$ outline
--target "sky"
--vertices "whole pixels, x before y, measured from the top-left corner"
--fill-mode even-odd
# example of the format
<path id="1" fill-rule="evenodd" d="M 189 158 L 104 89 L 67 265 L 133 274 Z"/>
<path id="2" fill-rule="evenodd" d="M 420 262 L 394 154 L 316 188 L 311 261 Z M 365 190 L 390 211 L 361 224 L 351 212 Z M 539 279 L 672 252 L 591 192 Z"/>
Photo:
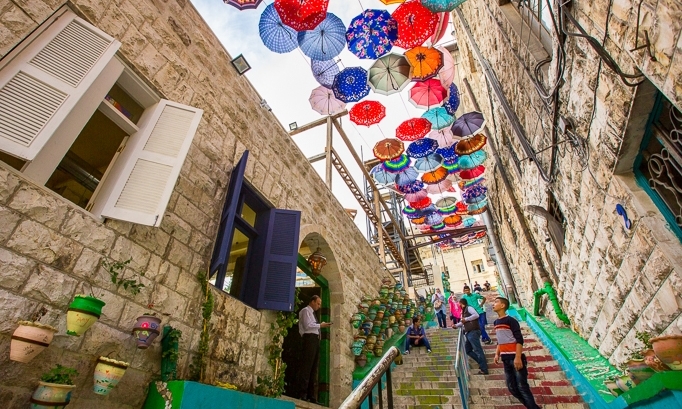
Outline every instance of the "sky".
<path id="1" fill-rule="evenodd" d="M 258 30 L 260 15 L 273 0 L 266 0 L 255 10 L 240 11 L 218 0 L 191 0 L 194 5 L 233 58 L 242 53 L 252 68 L 245 75 L 270 107 L 285 129 L 289 130 L 289 123 L 296 122 L 300 127 L 323 117 L 312 109 L 308 100 L 313 89 L 319 86 L 310 69 L 310 60 L 298 49 L 286 54 L 277 54 L 266 48 L 261 41 Z M 415 108 L 408 100 L 409 85 L 403 92 L 389 96 L 372 93 L 362 100 L 376 100 L 385 105 L 387 116 L 380 124 L 367 127 L 353 124 L 347 115 L 341 119 L 342 126 L 351 141 L 356 152 L 365 160 L 373 159 L 372 148 L 381 139 L 395 137 L 395 130 L 400 123 L 410 118 L 421 116 L 426 110 Z M 335 14 L 348 26 L 351 20 L 365 9 L 385 9 L 392 13 L 398 5 L 386 6 L 378 0 L 330 0 L 328 12 Z M 332 192 L 345 208 L 359 210 L 354 222 L 366 235 L 366 218 L 357 201 L 334 168 L 332 184 Z M 326 125 L 296 135 L 292 137 L 307 158 L 324 152 L 326 137 Z M 363 175 L 338 133 L 334 131 L 333 146 L 359 186 L 364 189 Z M 359 59 L 346 48 L 337 59 L 341 68 L 359 66 L 368 69 L 375 61 Z M 325 160 L 312 164 L 324 180 Z M 438 45 L 446 45 L 453 42 L 451 27 Z M 403 49 L 394 47 L 393 52 L 403 53 Z M 354 105 L 348 104 L 347 110 Z"/>

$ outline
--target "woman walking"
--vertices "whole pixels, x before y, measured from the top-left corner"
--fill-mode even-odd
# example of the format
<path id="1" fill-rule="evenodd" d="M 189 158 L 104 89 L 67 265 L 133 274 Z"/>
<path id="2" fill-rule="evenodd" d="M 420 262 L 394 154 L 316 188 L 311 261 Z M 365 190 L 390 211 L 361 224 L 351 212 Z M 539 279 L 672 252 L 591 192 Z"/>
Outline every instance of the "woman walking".
<path id="1" fill-rule="evenodd" d="M 450 317 L 452 321 L 452 327 L 455 328 L 455 325 L 461 321 L 461 315 L 462 311 L 460 306 L 453 294 L 451 294 L 448 299 L 448 303 L 450 308 Z"/>

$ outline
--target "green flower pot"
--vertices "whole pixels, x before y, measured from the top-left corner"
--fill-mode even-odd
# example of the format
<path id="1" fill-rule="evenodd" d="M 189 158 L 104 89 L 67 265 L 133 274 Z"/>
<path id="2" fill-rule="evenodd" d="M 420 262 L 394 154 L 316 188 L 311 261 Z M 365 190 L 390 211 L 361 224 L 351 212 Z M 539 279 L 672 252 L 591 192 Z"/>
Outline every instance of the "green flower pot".
<path id="1" fill-rule="evenodd" d="M 105 302 L 99 299 L 89 296 L 77 295 L 69 306 L 67 316 L 67 334 L 76 336 L 80 336 L 96 322 L 100 318 L 102 309 L 105 305 Z"/>

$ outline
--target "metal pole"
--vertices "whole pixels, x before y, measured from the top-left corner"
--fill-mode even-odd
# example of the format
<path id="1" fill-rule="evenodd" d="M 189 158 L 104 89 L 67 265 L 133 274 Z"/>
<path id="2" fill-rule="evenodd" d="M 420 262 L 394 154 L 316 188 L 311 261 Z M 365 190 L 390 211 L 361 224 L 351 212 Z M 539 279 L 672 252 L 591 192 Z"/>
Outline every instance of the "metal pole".
<path id="1" fill-rule="evenodd" d="M 391 365 L 395 361 L 398 365 L 402 364 L 402 358 L 398 349 L 393 345 L 382 357 L 379 361 L 364 379 L 351 393 L 343 402 L 339 407 L 339 409 L 357 409 L 366 398 L 366 397 L 370 396 L 370 404 L 371 402 L 371 395 L 373 387 L 377 384 L 382 375 L 389 370 Z"/>
<path id="2" fill-rule="evenodd" d="M 388 409 L 393 409 L 393 402 L 392 383 L 391 370 L 389 365 L 389 367 L 386 372 L 387 393 Z"/>
<path id="3" fill-rule="evenodd" d="M 325 177 L 326 183 L 330 190 L 332 189 L 332 148 L 333 130 L 332 117 L 328 115 L 327 120 L 327 128 L 326 151 L 325 149 L 326 157 L 326 162 Z"/>
<path id="4" fill-rule="evenodd" d="M 460 246 L 460 247 L 462 254 L 465 268 L 467 276 L 468 282 L 467 286 L 471 287 L 471 282 L 467 265 L 467 263 L 463 249 L 463 246 Z"/>
<path id="5" fill-rule="evenodd" d="M 384 228 L 378 228 L 378 235 L 379 253 L 382 263 L 386 266 L 386 257 L 384 245 L 384 240 L 383 236 Z M 379 192 L 376 190 L 373 191 L 374 199 L 374 203 L 375 211 L 377 215 L 379 225 L 383 227 L 383 220 L 382 213 L 380 205 L 380 199 Z"/>
<path id="6" fill-rule="evenodd" d="M 378 384 L 378 392 L 379 408 L 382 409 L 383 409 L 383 403 L 382 384 L 382 380 L 380 377 Z"/>
<path id="7" fill-rule="evenodd" d="M 505 287 L 505 292 L 512 303 L 516 302 L 514 281 L 508 267 L 505 254 L 498 240 L 494 227 L 489 203 L 488 210 L 483 213 L 482 218 L 488 230 L 488 237 L 489 237 L 496 254 L 497 263 L 499 267 L 502 280 Z"/>

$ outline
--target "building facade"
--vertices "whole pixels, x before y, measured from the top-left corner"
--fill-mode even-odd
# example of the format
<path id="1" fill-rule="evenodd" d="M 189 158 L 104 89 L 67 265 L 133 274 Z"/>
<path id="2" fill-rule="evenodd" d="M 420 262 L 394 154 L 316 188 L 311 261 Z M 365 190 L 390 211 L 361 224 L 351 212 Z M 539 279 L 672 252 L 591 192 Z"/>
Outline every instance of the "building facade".
<path id="1" fill-rule="evenodd" d="M 482 111 L 487 118 L 488 154 L 492 159 L 486 173 L 491 193 L 491 212 L 521 303 L 532 309 L 533 292 L 549 281 L 557 290 L 561 304 L 571 320 L 571 327 L 614 364 L 622 363 L 637 346 L 636 331 L 644 331 L 654 335 L 682 332 L 682 299 L 679 295 L 682 248 L 680 241 L 680 147 L 678 139 L 682 101 L 679 44 L 682 10 L 677 2 L 660 0 L 640 2 L 625 0 L 606 2 L 504 1 L 469 0 L 452 14 L 459 52 L 459 84 L 465 109 Z M 546 307 L 549 316 L 555 316 L 551 306 Z"/>

